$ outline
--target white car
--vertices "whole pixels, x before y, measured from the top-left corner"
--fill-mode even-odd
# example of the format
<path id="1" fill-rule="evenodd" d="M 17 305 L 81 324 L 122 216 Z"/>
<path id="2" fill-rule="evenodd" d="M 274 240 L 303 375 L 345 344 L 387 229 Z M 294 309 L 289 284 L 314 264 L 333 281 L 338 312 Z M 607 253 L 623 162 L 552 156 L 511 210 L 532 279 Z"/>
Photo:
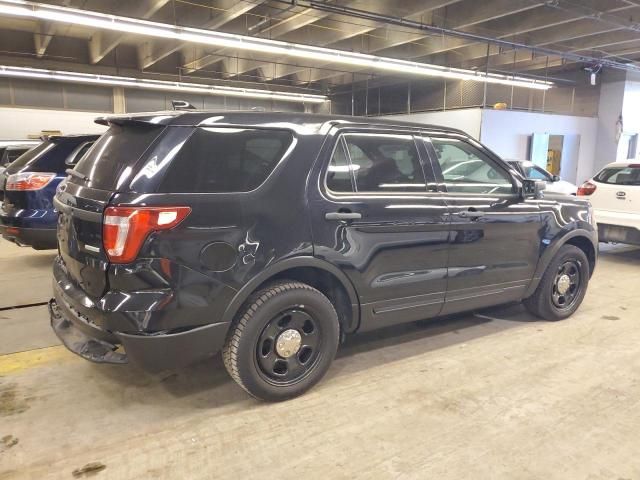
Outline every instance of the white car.
<path id="1" fill-rule="evenodd" d="M 545 192 L 550 193 L 554 193 L 570 195 L 576 195 L 578 188 L 577 186 L 567 181 L 561 180 L 559 176 L 554 175 L 532 162 L 524 160 L 508 160 L 506 161 L 527 179 L 544 181 L 546 184 Z"/>
<path id="2" fill-rule="evenodd" d="M 591 179 L 579 187 L 577 195 L 587 197 L 594 208 L 594 216 L 598 225 L 599 241 L 604 242 L 613 242 L 640 245 L 640 164 L 624 163 L 610 163 Z"/>

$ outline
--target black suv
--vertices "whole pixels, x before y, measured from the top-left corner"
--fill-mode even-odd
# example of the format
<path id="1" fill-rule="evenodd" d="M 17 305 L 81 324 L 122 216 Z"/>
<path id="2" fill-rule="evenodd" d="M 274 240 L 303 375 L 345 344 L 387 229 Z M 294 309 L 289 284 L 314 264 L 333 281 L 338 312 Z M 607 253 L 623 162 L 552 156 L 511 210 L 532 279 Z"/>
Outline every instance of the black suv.
<path id="1" fill-rule="evenodd" d="M 228 372 L 249 393 L 264 400 L 278 400 L 298 395 L 320 380 L 327 371 L 345 334 L 522 300 L 532 313 L 552 321 L 570 316 L 580 305 L 596 262 L 597 236 L 589 203 L 575 198 L 544 199 L 536 183 L 525 179 L 501 159 L 462 132 L 446 128 L 375 119 L 283 113 L 173 112 L 108 117 L 96 120 L 110 126 L 58 190 L 54 203 L 59 212 L 58 237 L 60 254 L 54 265 L 54 298 L 49 302 L 52 326 L 67 348 L 95 362 L 135 363 L 152 372 L 175 367 L 221 352 Z"/>

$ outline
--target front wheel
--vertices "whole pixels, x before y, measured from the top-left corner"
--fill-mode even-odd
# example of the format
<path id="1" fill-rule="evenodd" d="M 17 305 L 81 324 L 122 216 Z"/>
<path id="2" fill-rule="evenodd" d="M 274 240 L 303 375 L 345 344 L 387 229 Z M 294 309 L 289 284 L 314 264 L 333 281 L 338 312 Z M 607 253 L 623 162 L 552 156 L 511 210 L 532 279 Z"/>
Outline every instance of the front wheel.
<path id="1" fill-rule="evenodd" d="M 585 296 L 590 276 L 590 269 L 588 260 L 585 252 L 573 245 L 563 245 L 550 262 L 534 294 L 523 302 L 526 308 L 535 315 L 547 320 L 560 320 L 568 317 L 576 311 L 582 302 Z"/>
<path id="2" fill-rule="evenodd" d="M 310 388 L 322 378 L 329 368 L 336 353 L 339 341 L 339 326 L 337 314 L 331 302 L 318 290 L 304 283 L 293 281 L 283 281 L 269 286 L 252 295 L 234 321 L 223 349 L 223 361 L 228 372 L 243 389 L 256 398 L 269 401 L 279 401 L 299 395 Z"/>

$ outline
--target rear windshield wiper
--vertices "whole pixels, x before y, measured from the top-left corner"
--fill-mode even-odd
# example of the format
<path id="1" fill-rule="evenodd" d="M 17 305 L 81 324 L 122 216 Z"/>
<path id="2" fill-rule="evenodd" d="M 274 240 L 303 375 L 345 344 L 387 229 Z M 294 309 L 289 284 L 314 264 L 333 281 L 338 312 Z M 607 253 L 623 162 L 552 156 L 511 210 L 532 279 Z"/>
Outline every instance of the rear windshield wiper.
<path id="1" fill-rule="evenodd" d="M 65 173 L 69 175 L 73 176 L 80 179 L 84 181 L 88 181 L 90 179 L 87 176 L 73 169 L 70 168 L 65 170 Z"/>

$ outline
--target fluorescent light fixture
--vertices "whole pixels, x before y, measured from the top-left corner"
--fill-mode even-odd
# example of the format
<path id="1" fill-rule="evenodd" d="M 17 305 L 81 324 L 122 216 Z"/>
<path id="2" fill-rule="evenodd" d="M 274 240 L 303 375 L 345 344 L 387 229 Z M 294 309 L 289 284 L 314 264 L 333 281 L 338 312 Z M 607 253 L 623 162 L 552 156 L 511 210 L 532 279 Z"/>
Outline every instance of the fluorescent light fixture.
<path id="1" fill-rule="evenodd" d="M 344 51 L 333 49 L 226 33 L 210 30 L 178 26 L 150 21 L 19 0 L 0 0 L 0 15 L 8 15 L 89 27 L 174 40 L 181 42 L 192 43 L 293 57 L 311 59 L 324 62 L 356 66 L 397 73 L 458 79 L 544 90 L 552 88 L 553 82 L 511 75 L 499 74 L 452 68 L 361 53 Z"/>
<path id="2" fill-rule="evenodd" d="M 186 82 L 176 82 L 137 78 L 51 70 L 24 67 L 0 66 L 0 76 L 19 78 L 30 78 L 78 83 L 128 87 L 203 94 L 208 95 L 219 95 L 245 97 L 276 100 L 315 103 L 322 103 L 328 100 L 327 96 L 291 92 L 275 91 L 214 85 L 201 84 Z"/>

